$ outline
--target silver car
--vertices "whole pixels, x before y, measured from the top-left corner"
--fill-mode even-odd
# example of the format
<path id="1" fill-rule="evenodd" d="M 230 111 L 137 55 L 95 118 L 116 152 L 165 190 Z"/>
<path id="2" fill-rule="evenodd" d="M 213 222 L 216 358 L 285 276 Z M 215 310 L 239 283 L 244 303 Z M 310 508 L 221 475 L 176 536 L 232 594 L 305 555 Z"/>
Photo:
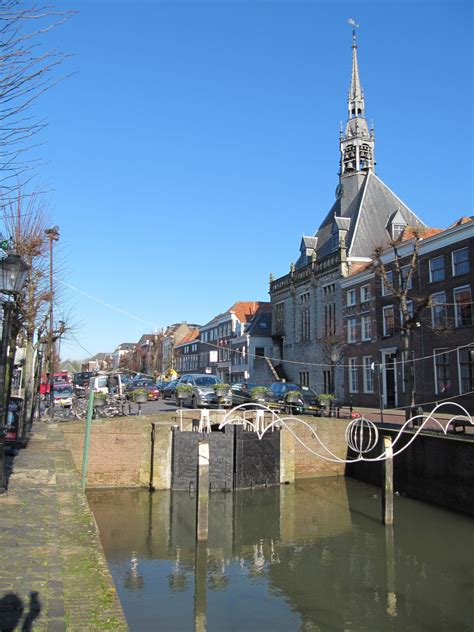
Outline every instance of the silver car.
<path id="1" fill-rule="evenodd" d="M 214 407 L 230 408 L 232 405 L 232 397 L 230 389 L 225 396 L 218 398 L 214 390 L 214 385 L 219 384 L 219 380 L 215 375 L 203 374 L 186 374 L 181 377 L 176 385 L 176 389 L 175 400 L 177 405 L 183 404 L 195 408 L 203 407 L 207 408 Z M 178 395 L 180 385 L 189 387 L 183 397 L 179 398 Z"/>

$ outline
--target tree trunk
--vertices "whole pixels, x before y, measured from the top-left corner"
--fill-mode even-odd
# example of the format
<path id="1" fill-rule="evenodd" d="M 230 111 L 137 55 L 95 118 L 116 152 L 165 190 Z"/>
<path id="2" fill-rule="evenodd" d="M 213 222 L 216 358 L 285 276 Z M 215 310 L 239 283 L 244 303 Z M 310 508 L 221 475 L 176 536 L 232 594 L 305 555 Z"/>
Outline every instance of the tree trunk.
<path id="1" fill-rule="evenodd" d="M 24 400 L 19 432 L 20 437 L 26 437 L 32 414 L 34 399 L 34 383 L 35 361 L 35 349 L 33 341 L 33 337 L 28 334 L 26 342 L 26 349 L 25 362 L 23 371 L 24 381 Z"/>
<path id="2" fill-rule="evenodd" d="M 405 416 L 406 420 L 410 419 L 415 404 L 414 381 L 414 368 L 411 356 L 413 345 L 413 335 L 411 331 L 407 332 L 404 332 L 402 336 L 402 356 L 404 360 L 404 374 L 405 394 L 404 392 Z"/>

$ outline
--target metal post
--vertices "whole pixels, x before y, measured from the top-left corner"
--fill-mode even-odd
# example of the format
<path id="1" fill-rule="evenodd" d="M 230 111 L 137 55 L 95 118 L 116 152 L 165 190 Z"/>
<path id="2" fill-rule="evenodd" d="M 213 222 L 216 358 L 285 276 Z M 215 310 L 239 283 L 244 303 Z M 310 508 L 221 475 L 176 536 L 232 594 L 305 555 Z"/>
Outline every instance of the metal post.
<path id="1" fill-rule="evenodd" d="M 50 389 L 49 396 L 49 402 L 50 406 L 49 415 L 52 420 L 54 416 L 54 381 L 55 355 L 53 330 L 54 326 L 53 301 L 54 297 L 53 270 L 53 241 L 59 241 L 59 230 L 57 226 L 50 229 L 46 229 L 45 233 L 49 240 L 50 248 L 49 247 L 50 261 L 50 275 L 50 293 L 49 316 L 49 335 L 48 339 L 49 347 L 49 354 L 50 358 L 49 363 L 49 385 Z"/>
<path id="2" fill-rule="evenodd" d="M 393 454 L 392 439 L 389 435 L 383 437 L 385 455 L 382 493 L 382 516 L 384 525 L 389 526 L 393 525 Z"/>
<path id="3" fill-rule="evenodd" d="M 208 540 L 208 516 L 209 494 L 209 441 L 199 441 L 198 446 L 198 462 L 197 485 L 197 502 L 196 535 L 197 542 Z"/>
<path id="4" fill-rule="evenodd" d="M 4 442 L 7 423 L 8 407 L 6 396 L 8 392 L 7 376 L 6 367 L 7 369 L 8 352 L 11 324 L 12 319 L 13 303 L 6 300 L 3 304 L 3 313 L 2 336 L 0 350 L 0 494 L 6 491 L 7 482 L 5 468 Z"/>
<path id="5" fill-rule="evenodd" d="M 81 486 L 83 491 L 85 492 L 86 484 L 87 472 L 89 453 L 90 439 L 92 422 L 94 395 L 94 390 L 90 385 L 89 390 L 89 395 L 88 402 L 86 423 L 84 443 L 82 465 L 82 469 Z"/>
<path id="6" fill-rule="evenodd" d="M 380 416 L 380 420 L 382 424 L 383 422 L 383 417 L 384 403 L 383 399 L 382 378 L 382 363 L 378 363 L 378 382 L 379 398 Z"/>

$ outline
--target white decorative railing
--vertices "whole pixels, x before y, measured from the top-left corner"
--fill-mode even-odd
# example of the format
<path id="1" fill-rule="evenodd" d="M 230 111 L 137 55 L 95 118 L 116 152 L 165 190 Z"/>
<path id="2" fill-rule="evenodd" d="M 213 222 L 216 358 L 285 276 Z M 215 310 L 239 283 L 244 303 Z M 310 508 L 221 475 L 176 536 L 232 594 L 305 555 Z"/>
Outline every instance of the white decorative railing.
<path id="1" fill-rule="evenodd" d="M 335 454 L 326 446 L 318 435 L 316 428 L 300 418 L 293 416 L 282 416 L 264 404 L 249 403 L 240 405 L 227 412 L 219 427 L 221 429 L 228 424 L 243 425 L 245 429 L 252 429 L 261 441 L 266 432 L 272 431 L 277 427 L 287 430 L 305 449 L 317 457 L 327 461 L 344 464 L 360 461 L 381 461 L 395 457 L 409 447 L 427 424 L 431 422 L 437 425 L 445 435 L 452 424 L 461 423 L 474 426 L 474 420 L 464 407 L 454 402 L 443 402 L 436 405 L 431 412 L 413 416 L 402 425 L 392 443 L 393 453 L 389 457 L 384 450 L 377 456 L 373 457 L 365 456 L 376 448 L 379 438 L 379 430 L 375 423 L 363 417 L 354 419 L 348 423 L 345 434 L 345 442 L 348 448 L 358 456 L 348 459 L 342 458 Z M 323 453 L 314 449 L 299 437 L 290 425 L 296 423 L 304 425 L 310 432 L 310 436 L 317 441 Z M 446 406 L 459 408 L 460 413 L 447 419 L 438 419 L 434 416 L 440 409 Z M 408 442 L 397 449 L 397 444 L 408 425 L 419 425 Z M 271 416 L 269 423 L 265 425 L 265 412 Z M 250 411 L 256 420 L 247 418 Z M 257 413 L 263 411 L 263 415 Z"/>

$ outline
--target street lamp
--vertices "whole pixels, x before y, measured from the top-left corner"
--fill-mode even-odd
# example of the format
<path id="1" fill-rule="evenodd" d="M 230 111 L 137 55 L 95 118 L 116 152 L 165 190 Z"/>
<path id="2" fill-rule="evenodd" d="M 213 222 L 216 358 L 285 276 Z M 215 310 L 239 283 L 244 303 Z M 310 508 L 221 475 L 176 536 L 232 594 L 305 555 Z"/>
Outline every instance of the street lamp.
<path id="1" fill-rule="evenodd" d="M 55 226 L 44 231 L 50 243 L 50 298 L 49 321 L 49 335 L 48 339 L 49 353 L 49 384 L 50 390 L 49 394 L 50 404 L 50 415 L 52 419 L 54 415 L 54 351 L 53 324 L 54 326 L 53 309 L 54 288 L 53 283 L 53 242 L 59 240 L 59 226 Z"/>
<path id="2" fill-rule="evenodd" d="M 4 439 L 6 430 L 11 380 L 11 372 L 7 372 L 7 364 L 13 313 L 17 306 L 16 299 L 23 287 L 30 267 L 17 255 L 9 253 L 4 259 L 0 260 L 0 292 L 12 300 L 3 300 L 3 312 L 2 335 L 0 350 L 0 494 L 6 490 L 6 482 L 4 448 Z"/>

